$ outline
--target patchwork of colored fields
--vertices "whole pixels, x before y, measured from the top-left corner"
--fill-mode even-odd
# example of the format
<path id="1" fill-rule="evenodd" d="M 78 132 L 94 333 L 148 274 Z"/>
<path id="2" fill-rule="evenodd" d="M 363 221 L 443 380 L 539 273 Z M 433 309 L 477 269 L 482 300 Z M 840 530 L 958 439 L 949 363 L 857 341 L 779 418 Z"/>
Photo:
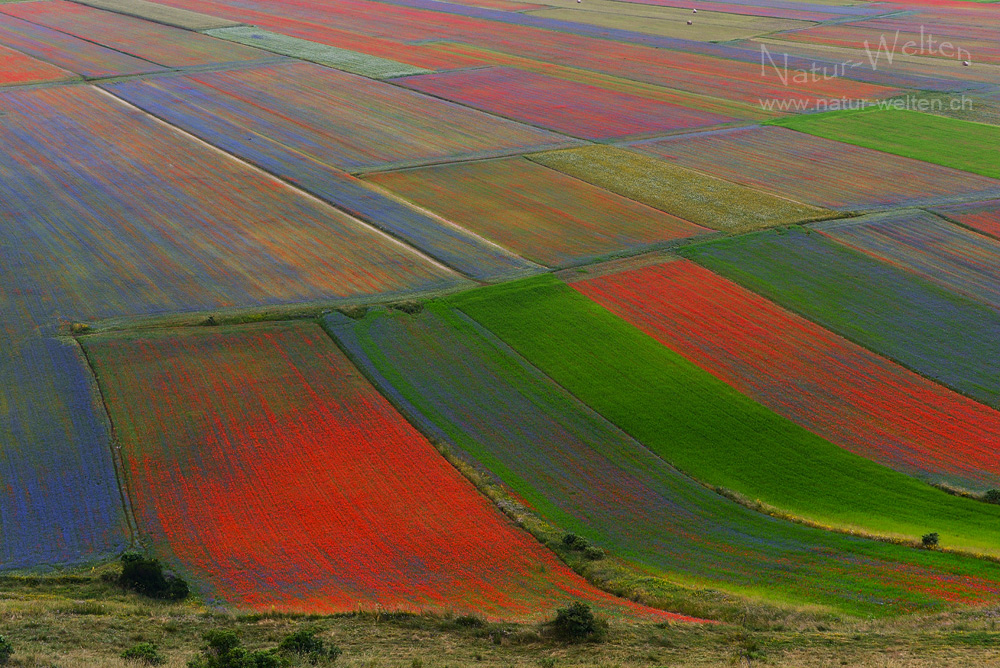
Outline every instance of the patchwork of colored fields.
<path id="1" fill-rule="evenodd" d="M 678 8 L 659 7 L 653 4 L 622 2 L 614 0 L 589 0 L 585 5 L 572 0 L 546 0 L 546 4 L 554 5 L 559 9 L 539 9 L 531 11 L 531 15 L 609 28 L 626 30 L 655 35 L 702 41 L 729 41 L 779 31 L 804 29 L 811 27 L 811 23 L 785 19 L 767 18 L 702 10 L 697 17 L 692 17 L 690 7 Z"/>
<path id="2" fill-rule="evenodd" d="M 932 203 L 954 198 L 959 195 L 988 197 L 1000 193 L 1000 181 L 908 158 L 895 156 L 778 127 L 755 127 L 687 137 L 669 138 L 653 143 L 642 143 L 635 148 L 680 165 L 797 200 L 831 208 L 845 210 L 917 203 Z"/>
<path id="3" fill-rule="evenodd" d="M 372 379 L 426 431 L 441 436 L 502 479 L 530 507 L 565 530 L 580 534 L 647 571 L 680 582 L 755 594 L 774 600 L 816 603 L 853 613 L 883 615 L 907 610 L 932 609 L 946 602 L 987 600 L 1000 591 L 1000 569 L 995 565 L 838 535 L 773 519 L 739 506 L 683 475 L 589 409 L 472 322 L 453 311 L 431 305 L 419 316 L 378 313 L 356 322 L 338 314 L 327 320 L 328 328 Z"/>
<path id="4" fill-rule="evenodd" d="M 188 124 L 216 122 L 211 117 L 219 117 L 235 131 L 263 134 L 326 164 L 350 170 L 400 163 L 433 162 L 446 158 L 526 151 L 534 147 L 573 144 L 573 140 L 377 81 L 305 63 L 290 63 L 271 66 L 177 77 L 154 78 L 108 85 L 108 89 L 141 106 L 145 100 L 138 91 L 144 91 L 155 105 L 161 95 L 180 97 L 191 110 Z"/>
<path id="5" fill-rule="evenodd" d="M 511 68 L 488 68 L 440 73 L 400 79 L 396 82 L 407 87 L 500 115 L 585 139 L 604 139 L 644 134 L 653 134 L 723 124 L 736 119 L 647 99 L 641 97 L 559 79 Z"/>
<path id="6" fill-rule="evenodd" d="M 435 103 L 453 109 L 445 103 L 419 97 L 419 106 L 406 117 L 399 105 L 379 104 L 396 90 L 407 96 L 414 94 L 365 79 L 306 64 L 252 70 L 105 84 L 104 88 L 155 115 L 314 194 L 343 211 L 401 239 L 455 269 L 479 280 L 494 280 L 525 275 L 540 268 L 468 232 L 386 196 L 330 164 L 349 159 L 371 159 L 376 150 L 384 150 L 383 157 L 426 156 L 454 148 L 456 144 L 433 134 Z M 362 100 L 351 95 L 352 86 L 360 87 L 374 84 L 376 94 L 364 101 L 379 111 L 352 117 L 345 107 L 340 115 L 326 105 L 332 92 L 346 99 Z M 488 138 L 474 136 L 485 121 L 477 112 L 458 111 L 469 144 L 489 147 Z M 535 132 L 512 124 L 504 134 L 502 127 L 495 130 L 501 146 Z M 307 90 L 313 103 L 307 111 L 293 106 L 284 92 Z M 407 122 L 397 127 L 397 145 L 384 146 L 380 137 L 395 116 Z M 346 121 L 357 131 L 343 135 L 334 130 Z M 245 96 L 248 90 L 268 104 L 255 104 Z M 259 88 L 247 88 L 255 81 Z"/>
<path id="7" fill-rule="evenodd" d="M 1000 310 L 1000 241 L 952 224 L 929 212 L 912 210 L 865 217 L 834 223 L 823 223 L 813 228 L 841 243 L 913 272 L 924 278 Z"/>
<path id="8" fill-rule="evenodd" d="M 75 78 L 73 74 L 48 63 L 40 61 L 13 50 L 0 45 L 0 85 L 27 84 L 57 81 Z"/>
<path id="9" fill-rule="evenodd" d="M 678 261 L 573 283 L 573 287 L 758 402 L 842 447 L 887 466 L 932 481 L 943 481 L 973 490 L 1000 487 L 1000 457 L 995 448 L 1000 439 L 1000 414 L 868 351 L 687 260 Z"/>
<path id="10" fill-rule="evenodd" d="M 427 70 L 395 61 L 286 36 L 252 27 L 238 26 L 206 31 L 212 36 L 303 60 L 313 62 L 340 70 L 374 78 L 386 78 L 427 73 Z"/>
<path id="11" fill-rule="evenodd" d="M 960 223 L 966 226 L 1000 239 L 1000 200 L 992 200 L 990 201 L 961 204 L 935 209 L 936 212 Z"/>
<path id="12" fill-rule="evenodd" d="M 332 613 L 368 609 L 448 611 L 482 614 L 492 618 L 539 619 L 571 599 L 584 599 L 612 611 L 636 616 L 668 618 L 672 616 L 622 602 L 588 585 L 525 532 L 516 528 L 424 439 L 359 373 L 317 325 L 284 323 L 221 329 L 178 330 L 139 335 L 110 335 L 86 339 L 125 457 L 138 522 L 158 553 L 167 556 L 223 600 L 248 609 Z"/>
<path id="13" fill-rule="evenodd" d="M 133 17 L 100 10 L 64 0 L 37 0 L 39 1 L 0 5 L 0 12 L 68 34 L 163 66 L 177 67 L 256 60 L 268 56 L 266 52 L 226 42 L 185 30 L 154 23 Z"/>
<path id="14" fill-rule="evenodd" d="M 47 296 L 36 303 L 34 316 L 83 320 L 91 318 L 310 301 L 448 287 L 462 283 L 456 275 L 342 213 L 296 192 L 282 183 L 178 133 L 93 88 L 78 86 L 1 93 L 6 132 L 0 134 L 0 173 L 7 196 L 0 203 L 0 212 L 20 224 L 2 228 L 3 241 L 22 248 L 21 264 L 7 268 L 9 284 L 27 290 L 20 299 L 34 299 L 37 291 Z"/>
<path id="15" fill-rule="evenodd" d="M 483 64 L 489 64 L 499 67 L 510 67 L 551 77 L 674 105 L 752 121 L 766 120 L 780 116 L 777 112 L 763 109 L 758 105 L 704 96 L 580 68 L 549 63 L 478 47 L 449 42 L 430 43 L 426 48 L 444 56 L 457 59 L 476 58 Z"/>
<path id="16" fill-rule="evenodd" d="M 0 284 L 6 337 L 0 357 L 0 411 L 5 417 L 0 432 L 4 484 L 0 496 L 0 568 L 76 562 L 117 553 L 129 540 L 111 457 L 106 417 L 86 365 L 75 346 L 52 337 L 64 323 L 96 318 L 298 302 L 461 285 L 459 277 L 343 214 L 295 192 L 287 186 L 178 133 L 92 88 L 11 89 L 0 94 L 5 132 L 0 133 L 0 219 L 17 222 L 0 227 Z"/>
<path id="17" fill-rule="evenodd" d="M 541 264 L 559 266 L 620 251 L 634 249 L 709 232 L 705 229 L 524 159 L 516 158 L 436 166 L 426 168 L 369 175 L 367 179 L 443 216 L 447 219 Z"/>
<path id="18" fill-rule="evenodd" d="M 1000 163 L 997 159 L 997 148 L 1000 144 L 1000 127 L 963 121 L 947 117 L 910 111 L 890 109 L 872 109 L 858 112 L 833 112 L 825 114 L 809 114 L 790 117 L 772 122 L 784 127 L 822 137 L 997 178 L 1000 174 Z"/>
<path id="19" fill-rule="evenodd" d="M 901 80 L 872 73 L 849 71 L 848 78 L 857 76 L 875 81 L 871 83 L 839 77 L 807 82 L 790 81 L 787 86 L 776 80 L 766 81 L 760 77 L 760 52 L 587 25 L 512 12 L 504 12 L 430 0 L 396 0 L 381 2 L 366 0 L 340 0 L 334 5 L 277 0 L 248 9 L 240 0 L 166 0 L 169 5 L 205 11 L 249 22 L 272 31 L 325 43 L 326 26 L 374 37 L 400 41 L 453 41 L 555 64 L 587 69 L 703 95 L 759 105 L 760 98 L 780 100 L 853 99 L 878 99 L 898 93 Z M 792 62 L 792 68 L 805 64 Z"/>
<path id="20" fill-rule="evenodd" d="M 173 8 L 157 2 L 150 2 L 146 0 L 73 0 L 74 2 L 99 9 L 135 17 L 180 28 L 199 31 L 240 25 L 236 22 L 210 15 L 181 9 Z"/>
<path id="21" fill-rule="evenodd" d="M 840 448 L 762 406 L 636 328 L 549 275 L 477 290 L 454 297 L 451 302 L 507 343 L 557 383 L 673 465 L 709 485 L 726 488 L 797 516 L 827 525 L 916 538 L 932 530 L 939 533 L 943 545 L 997 554 L 1000 537 L 1000 508 L 967 498 L 955 497 Z"/>
<path id="22" fill-rule="evenodd" d="M 794 228 L 785 232 L 763 232 L 682 249 L 680 253 L 730 278 L 806 317 L 926 376 L 994 407 L 1000 402 L 1000 312 L 949 291 L 911 273 L 849 249 L 816 232 Z"/>
<path id="23" fill-rule="evenodd" d="M 695 223 L 712 229 L 734 232 L 827 218 L 836 215 L 832 212 L 755 190 L 631 151 L 608 146 L 589 146 L 580 149 L 531 155 L 527 158 L 542 165 Z"/>
<path id="24" fill-rule="evenodd" d="M 54 64 L 68 71 L 92 78 L 147 73 L 164 69 L 152 63 L 62 32 L 0 13 L 0 43 L 34 57 Z"/>

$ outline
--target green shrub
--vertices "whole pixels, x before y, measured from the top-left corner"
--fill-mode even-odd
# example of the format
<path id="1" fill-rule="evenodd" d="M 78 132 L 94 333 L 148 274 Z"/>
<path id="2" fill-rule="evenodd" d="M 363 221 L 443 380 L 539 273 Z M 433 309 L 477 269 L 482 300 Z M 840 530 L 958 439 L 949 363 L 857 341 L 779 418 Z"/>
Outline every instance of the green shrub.
<path id="1" fill-rule="evenodd" d="M 603 549 L 599 547 L 593 546 L 587 546 L 584 550 L 584 555 L 587 559 L 592 560 L 599 560 L 605 558 L 605 553 Z"/>
<path id="2" fill-rule="evenodd" d="M 118 579 L 118 583 L 123 587 L 152 598 L 166 600 L 181 600 L 189 596 L 189 589 L 187 584 L 183 579 L 170 575 L 165 575 L 158 559 L 144 557 L 140 554 L 130 552 L 121 555 L 122 572 Z"/>
<path id="3" fill-rule="evenodd" d="M 6 665 L 14 652 L 14 648 L 8 639 L 4 636 L 0 634 L 0 665 Z"/>
<path id="4" fill-rule="evenodd" d="M 938 546 L 939 542 L 939 534 L 935 532 L 931 532 L 922 536 L 921 540 L 923 547 L 933 547 Z"/>
<path id="5" fill-rule="evenodd" d="M 585 548 L 587 544 L 586 539 L 574 533 L 568 533 L 563 536 L 562 542 L 564 546 L 570 549 L 581 549 Z"/>
<path id="6" fill-rule="evenodd" d="M 463 615 L 458 617 L 454 621 L 455 625 L 462 628 L 483 628 L 487 623 L 480 617 L 473 615 Z"/>
<path id="7" fill-rule="evenodd" d="M 311 664 L 315 665 L 323 661 L 333 662 L 342 654 L 342 650 L 334 645 L 327 646 L 323 640 L 317 637 L 318 629 L 302 629 L 287 636 L 279 643 L 278 651 L 285 654 L 294 654 L 306 660 Z"/>
<path id="8" fill-rule="evenodd" d="M 250 652 L 241 646 L 241 641 L 235 632 L 214 630 L 205 634 L 206 645 L 202 651 L 202 655 L 191 660 L 188 664 L 188 668 L 280 668 L 290 664 L 278 656 L 272 651 L 256 651 Z"/>
<path id="9" fill-rule="evenodd" d="M 159 654 L 157 646 L 151 643 L 140 643 L 126 650 L 121 654 L 121 658 L 129 662 L 139 663 L 151 666 L 161 665 L 166 663 L 166 658 Z"/>
<path id="10" fill-rule="evenodd" d="M 603 638 L 605 625 L 595 617 L 589 605 L 578 601 L 565 608 L 558 609 L 557 614 L 551 625 L 556 637 L 565 641 L 576 642 L 587 640 L 595 641 Z"/>
<path id="11" fill-rule="evenodd" d="M 1000 504 L 1000 489 L 991 489 L 987 490 L 983 496 L 983 500 L 988 503 L 995 504 Z"/>

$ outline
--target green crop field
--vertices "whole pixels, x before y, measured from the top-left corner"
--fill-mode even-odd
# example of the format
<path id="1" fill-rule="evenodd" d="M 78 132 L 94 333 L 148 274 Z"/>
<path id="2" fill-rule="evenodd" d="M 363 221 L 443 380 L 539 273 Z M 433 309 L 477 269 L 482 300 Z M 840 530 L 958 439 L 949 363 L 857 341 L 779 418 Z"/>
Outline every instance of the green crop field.
<path id="1" fill-rule="evenodd" d="M 473 291 L 454 298 L 452 303 L 500 337 L 558 383 L 675 466 L 707 484 L 725 488 L 819 524 L 915 539 L 929 532 L 939 532 L 943 545 L 1000 555 L 1000 508 L 953 496 L 843 450 L 759 405 L 651 338 L 553 278 L 541 277 Z"/>
<path id="2" fill-rule="evenodd" d="M 1000 144 L 1000 127 L 906 110 L 872 108 L 861 111 L 847 111 L 789 117 L 769 123 L 814 135 L 996 178 L 1000 178 L 1000 161 L 996 155 Z"/>

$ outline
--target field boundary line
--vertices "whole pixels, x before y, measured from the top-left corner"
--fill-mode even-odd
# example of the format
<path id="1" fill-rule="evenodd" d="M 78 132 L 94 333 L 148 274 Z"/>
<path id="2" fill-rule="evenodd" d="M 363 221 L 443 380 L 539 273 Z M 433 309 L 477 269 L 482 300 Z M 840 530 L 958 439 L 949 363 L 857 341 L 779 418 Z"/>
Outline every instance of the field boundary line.
<path id="1" fill-rule="evenodd" d="M 141 544 L 141 533 L 135 515 L 135 511 L 129 491 L 130 480 L 125 465 L 122 449 L 117 432 L 117 428 L 109 410 L 103 387 L 101 385 L 98 373 L 86 348 L 75 336 L 68 337 L 80 352 L 84 360 L 97 392 L 102 412 L 108 423 L 110 439 L 108 444 L 114 464 L 117 485 L 130 535 L 130 542 L 133 547 Z"/>

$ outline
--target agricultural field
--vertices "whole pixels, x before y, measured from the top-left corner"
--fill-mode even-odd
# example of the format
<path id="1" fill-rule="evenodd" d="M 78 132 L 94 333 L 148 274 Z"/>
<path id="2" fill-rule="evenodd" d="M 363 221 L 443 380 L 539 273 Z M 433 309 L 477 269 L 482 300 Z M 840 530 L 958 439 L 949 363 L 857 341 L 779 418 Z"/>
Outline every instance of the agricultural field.
<path id="1" fill-rule="evenodd" d="M 944 482 L 966 489 L 989 489 L 1000 484 L 1000 461 L 994 447 L 1000 435 L 1000 414 L 850 342 L 687 260 L 674 260 L 665 263 L 593 278 L 582 275 L 571 286 L 748 396 L 836 444 L 869 459 L 932 482 Z"/>
<path id="2" fill-rule="evenodd" d="M 521 157 L 446 165 L 366 175 L 366 180 L 385 188 L 539 264 L 554 267 L 577 263 L 617 252 L 641 249 L 711 232 L 707 229 L 641 204 Z"/>
<path id="3" fill-rule="evenodd" d="M 161 71 L 163 67 L 153 63 L 50 28 L 0 13 L 0 43 L 9 48 L 87 78 L 96 78 L 140 74 Z M 7 71 L 6 60 L 3 69 Z"/>
<path id="4" fill-rule="evenodd" d="M 730 490 L 787 514 L 823 525 L 889 536 L 917 538 L 933 529 L 945 544 L 977 552 L 997 554 L 995 534 L 1000 508 L 970 499 L 951 495 L 846 451 L 756 403 L 706 371 L 549 275 L 463 293 L 449 301 L 499 338 L 567 390 L 676 468 L 714 487 Z"/>
<path id="5" fill-rule="evenodd" d="M 233 328 L 208 328 L 142 335 L 110 335 L 88 338 L 85 344 L 94 363 L 125 458 L 139 531 L 214 597 L 246 609 L 324 613 L 386 609 L 448 610 L 504 619 L 538 619 L 566 599 L 581 598 L 617 613 L 657 619 L 679 617 L 621 602 L 585 583 L 487 501 L 365 380 L 317 325 L 279 323 Z"/>
<path id="6" fill-rule="evenodd" d="M 971 561 L 926 559 L 928 554 L 900 546 L 841 536 L 764 517 L 697 484 L 592 411 L 481 328 L 452 310 L 436 306 L 416 316 L 399 313 L 373 313 L 358 322 L 336 313 L 325 322 L 337 340 L 425 432 L 438 434 L 508 485 L 512 495 L 548 521 L 574 533 L 656 575 L 678 583 L 697 583 L 734 592 L 753 591 L 777 601 L 818 604 L 849 612 L 876 615 L 935 608 L 950 600 L 975 601 L 982 587 L 995 588 L 996 569 L 965 571 Z M 506 424 L 512 414 L 518 417 L 516 424 Z"/>
<path id="7" fill-rule="evenodd" d="M 995 408 L 1000 398 L 1000 377 L 995 366 L 1000 360 L 994 351 L 1000 343 L 1000 312 L 943 288 L 927 280 L 836 243 L 823 234 L 806 229 L 794 228 L 775 232 L 764 232 L 681 250 L 685 256 L 866 347 L 947 386 Z"/>
<path id="8" fill-rule="evenodd" d="M 771 122 L 786 128 L 906 157 L 913 158 L 995 178 L 1000 177 L 1000 167 L 997 163 L 995 149 L 1000 143 L 1000 128 L 993 126 L 911 111 L 888 109 L 857 112 L 840 112 L 799 116 Z"/>
<path id="9" fill-rule="evenodd" d="M 912 205 L 936 204 L 959 198 L 987 198 L 1000 191 L 1000 180 L 985 177 L 909 158 L 896 156 L 779 127 L 767 126 L 736 129 L 724 132 L 664 139 L 660 141 L 638 144 L 635 148 L 671 163 L 809 204 L 837 210 L 853 211 Z"/>
<path id="10" fill-rule="evenodd" d="M 993 201 L 975 202 L 956 205 L 934 209 L 937 213 L 964 226 L 996 238 L 1000 238 L 1000 200 L 992 200 Z"/>
<path id="11" fill-rule="evenodd" d="M 955 292 L 1000 310 L 1000 241 L 948 222 L 931 213 L 918 210 L 870 216 L 813 226 L 817 230 L 840 243 L 912 272 Z"/>
<path id="12" fill-rule="evenodd" d="M 499 115 L 585 139 L 596 140 L 655 134 L 726 124 L 736 119 L 650 100 L 589 85 L 573 83 L 511 68 L 488 68 L 417 76 L 396 80 L 402 85 L 438 97 L 455 101 Z M 616 109 L 613 118 L 607 118 L 605 111 L 610 108 Z"/>
<path id="13" fill-rule="evenodd" d="M 703 226 L 722 231 L 735 232 L 835 217 L 835 212 L 783 198 L 650 157 L 644 154 L 616 147 L 591 146 L 578 149 L 529 155 L 530 160 L 573 177 Z"/>
<path id="14" fill-rule="evenodd" d="M 1000 3 L 965 0 L 91 0 L 0 0 L 0 666 L 72 667 L 281 668 L 333 664 L 369 668 L 669 666 L 1000 666 L 1000 302 Z"/>
<path id="15" fill-rule="evenodd" d="M 194 33 L 116 13 L 104 11 L 65 0 L 42 0 L 35 2 L 5 4 L 0 7 L 1 13 L 48 28 L 166 67 L 182 67 L 257 60 L 267 56 L 265 52 L 239 45 L 233 45 Z"/>

